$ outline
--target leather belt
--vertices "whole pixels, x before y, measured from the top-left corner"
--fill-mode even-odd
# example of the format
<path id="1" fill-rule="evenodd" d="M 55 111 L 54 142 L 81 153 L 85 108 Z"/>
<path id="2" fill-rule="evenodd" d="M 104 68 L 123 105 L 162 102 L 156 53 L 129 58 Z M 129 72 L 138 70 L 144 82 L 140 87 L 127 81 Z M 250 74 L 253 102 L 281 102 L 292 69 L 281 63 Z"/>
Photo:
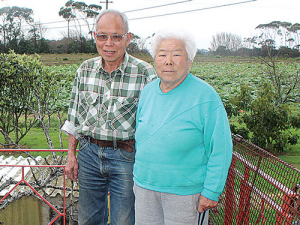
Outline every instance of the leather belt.
<path id="1" fill-rule="evenodd" d="M 135 147 L 134 148 L 135 143 L 135 139 L 131 139 L 122 141 L 116 141 L 116 146 L 115 146 L 113 141 L 102 140 L 98 140 L 93 138 L 89 136 L 85 136 L 83 137 L 92 143 L 93 143 L 99 146 L 100 147 L 112 147 L 116 149 L 119 148 L 123 149 L 128 152 L 133 152 Z"/>

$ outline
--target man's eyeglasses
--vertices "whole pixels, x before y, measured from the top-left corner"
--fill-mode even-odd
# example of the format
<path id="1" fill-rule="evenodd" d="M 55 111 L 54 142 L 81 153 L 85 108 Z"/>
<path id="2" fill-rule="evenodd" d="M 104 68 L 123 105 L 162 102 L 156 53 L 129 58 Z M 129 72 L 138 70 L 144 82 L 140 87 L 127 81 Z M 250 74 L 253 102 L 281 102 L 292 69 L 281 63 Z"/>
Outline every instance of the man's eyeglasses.
<path id="1" fill-rule="evenodd" d="M 128 34 L 126 33 L 123 35 L 111 35 L 99 34 L 95 33 L 95 38 L 99 41 L 104 42 L 102 41 L 107 41 L 110 36 L 111 41 L 115 42 L 119 42 Z"/>

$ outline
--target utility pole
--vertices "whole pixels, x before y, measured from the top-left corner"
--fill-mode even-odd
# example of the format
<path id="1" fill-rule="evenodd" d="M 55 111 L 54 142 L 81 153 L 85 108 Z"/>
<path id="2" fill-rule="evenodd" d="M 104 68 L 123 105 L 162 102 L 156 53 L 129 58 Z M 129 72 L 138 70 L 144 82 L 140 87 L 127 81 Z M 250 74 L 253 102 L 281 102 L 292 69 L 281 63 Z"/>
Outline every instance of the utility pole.
<path id="1" fill-rule="evenodd" d="M 111 1 L 105 0 L 107 1 L 102 2 L 104 1 L 100 1 L 100 3 L 106 3 L 106 9 L 108 9 L 108 3 L 114 3 Z"/>

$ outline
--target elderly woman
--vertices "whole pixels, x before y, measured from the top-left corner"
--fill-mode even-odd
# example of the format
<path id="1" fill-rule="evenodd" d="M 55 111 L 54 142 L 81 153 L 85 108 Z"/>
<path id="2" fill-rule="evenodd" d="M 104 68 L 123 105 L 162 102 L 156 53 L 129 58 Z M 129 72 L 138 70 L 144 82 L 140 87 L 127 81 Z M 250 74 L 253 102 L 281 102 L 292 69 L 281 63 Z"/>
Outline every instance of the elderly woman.
<path id="1" fill-rule="evenodd" d="M 136 212 L 136 225 L 147 224 L 151 225 L 176 224 L 192 225 L 198 223 L 199 217 L 198 213 L 217 206 L 218 198 L 224 188 L 232 156 L 232 145 L 230 129 L 226 113 L 220 98 L 214 89 L 205 82 L 189 73 L 190 68 L 197 50 L 194 40 L 191 35 L 183 31 L 170 31 L 166 30 L 155 34 L 153 38 L 150 53 L 154 59 L 156 71 L 160 78 L 145 86 L 139 101 L 135 139 L 136 139 L 136 155 L 134 169 L 134 190 L 136 198 L 135 206 Z"/>

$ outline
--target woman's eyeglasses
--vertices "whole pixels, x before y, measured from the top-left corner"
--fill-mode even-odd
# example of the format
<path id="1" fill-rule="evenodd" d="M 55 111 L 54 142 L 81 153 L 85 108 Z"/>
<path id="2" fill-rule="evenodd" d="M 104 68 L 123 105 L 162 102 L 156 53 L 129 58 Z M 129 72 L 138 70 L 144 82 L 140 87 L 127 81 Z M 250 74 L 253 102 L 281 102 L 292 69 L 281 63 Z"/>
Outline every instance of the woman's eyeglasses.
<path id="1" fill-rule="evenodd" d="M 126 33 L 123 35 L 111 35 L 99 34 L 95 33 L 95 39 L 97 39 L 99 41 L 104 42 L 102 41 L 107 41 L 110 36 L 111 41 L 115 42 L 119 42 L 128 34 Z"/>

